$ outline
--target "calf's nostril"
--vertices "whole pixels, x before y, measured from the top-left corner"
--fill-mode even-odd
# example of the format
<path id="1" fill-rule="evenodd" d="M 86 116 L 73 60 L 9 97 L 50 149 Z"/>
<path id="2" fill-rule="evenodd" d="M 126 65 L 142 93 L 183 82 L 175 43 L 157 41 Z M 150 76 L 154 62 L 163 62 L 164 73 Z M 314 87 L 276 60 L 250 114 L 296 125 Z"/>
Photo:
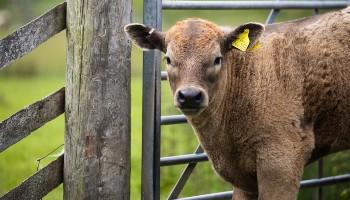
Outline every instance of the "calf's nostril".
<path id="1" fill-rule="evenodd" d="M 184 103 L 185 101 L 185 96 L 184 95 L 180 90 L 178 96 L 178 100 L 180 103 Z"/>
<path id="2" fill-rule="evenodd" d="M 195 97 L 195 99 L 196 103 L 200 104 L 202 101 L 202 94 L 200 91 Z"/>

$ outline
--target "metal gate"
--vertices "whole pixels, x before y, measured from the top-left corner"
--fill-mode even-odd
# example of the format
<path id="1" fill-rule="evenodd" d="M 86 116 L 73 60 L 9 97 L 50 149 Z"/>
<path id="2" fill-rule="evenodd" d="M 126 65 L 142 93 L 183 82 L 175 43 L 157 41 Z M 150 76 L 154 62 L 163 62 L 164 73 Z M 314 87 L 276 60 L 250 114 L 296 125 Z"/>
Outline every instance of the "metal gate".
<path id="1" fill-rule="evenodd" d="M 168 198 L 169 199 L 177 199 L 185 184 L 192 172 L 198 162 L 209 160 L 199 145 L 193 154 L 191 154 L 160 158 L 160 126 L 182 123 L 186 123 L 186 119 L 183 115 L 161 116 L 161 86 L 160 82 L 167 79 L 167 73 L 160 70 L 160 52 L 156 51 L 151 51 L 143 53 L 143 98 L 142 121 L 143 125 L 142 130 L 142 200 L 160 200 L 160 167 L 179 164 L 187 164 L 181 175 Z M 344 1 L 322 1 L 318 0 L 310 1 L 216 1 L 178 1 L 144 0 L 144 24 L 161 30 L 162 18 L 162 9 L 189 9 L 193 10 L 198 9 L 210 10 L 217 9 L 272 9 L 267 18 L 266 23 L 273 23 L 276 17 L 281 9 L 314 9 L 314 13 L 318 14 L 318 9 L 341 8 L 345 7 L 350 4 L 350 0 Z M 318 162 L 318 179 L 306 180 L 301 182 L 301 188 L 310 187 L 318 187 L 318 199 L 322 199 L 322 191 L 321 186 L 343 182 L 350 181 L 350 174 L 330 177 L 322 178 L 322 170 L 323 166 L 322 159 Z M 223 192 L 183 198 L 181 200 L 200 200 L 231 199 L 232 191 Z"/>

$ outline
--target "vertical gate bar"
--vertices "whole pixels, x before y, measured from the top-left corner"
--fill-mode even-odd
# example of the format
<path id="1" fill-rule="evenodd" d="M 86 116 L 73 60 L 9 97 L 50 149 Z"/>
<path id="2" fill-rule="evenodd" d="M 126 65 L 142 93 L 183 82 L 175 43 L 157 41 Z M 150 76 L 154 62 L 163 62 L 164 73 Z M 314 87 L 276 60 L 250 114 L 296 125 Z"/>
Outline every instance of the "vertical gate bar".
<path id="1" fill-rule="evenodd" d="M 319 14 L 319 10 L 320 9 L 316 8 L 314 10 L 314 15 L 315 15 Z"/>
<path id="2" fill-rule="evenodd" d="M 160 168 L 161 146 L 161 52 L 157 51 L 156 54 L 155 83 L 155 117 L 155 131 L 154 135 L 155 145 L 155 152 L 154 163 L 155 171 L 154 175 L 155 185 L 155 200 L 159 200 L 160 198 Z M 156 12 L 157 10 L 157 22 L 156 27 L 159 31 L 162 30 L 162 0 L 156 0 L 157 7 Z"/>
<path id="3" fill-rule="evenodd" d="M 322 178 L 323 176 L 323 158 L 320 158 L 318 161 L 318 178 Z M 320 187 L 317 187 L 317 198 L 318 200 L 322 200 L 323 198 L 323 193 L 321 185 Z"/>
<path id="4" fill-rule="evenodd" d="M 154 168 L 153 164 L 154 156 L 154 141 L 153 137 L 154 133 L 154 101 L 155 85 L 154 74 L 155 76 L 154 67 L 154 59 L 155 57 L 154 52 L 144 52 L 143 59 L 143 78 L 142 117 L 142 172 L 141 195 L 143 200 L 152 200 L 154 196 L 154 187 L 153 172 Z"/>
<path id="5" fill-rule="evenodd" d="M 280 9 L 272 9 L 269 14 L 266 20 L 265 24 L 272 24 L 275 20 L 280 11 Z M 280 0 L 275 0 L 278 1 Z"/>
<path id="6" fill-rule="evenodd" d="M 160 104 L 159 97 L 159 88 L 158 73 L 160 78 L 160 74 L 159 70 L 160 62 L 160 52 L 155 51 L 143 52 L 143 95 L 142 99 L 143 103 L 142 110 L 142 184 L 141 195 L 143 200 L 159 200 L 159 160 L 160 155 L 159 144 L 159 130 L 160 119 L 159 108 Z M 161 30 L 161 0 L 144 0 L 144 24 Z"/>
<path id="7" fill-rule="evenodd" d="M 317 166 L 318 170 L 318 178 L 322 178 L 323 176 L 323 158 L 320 158 L 317 163 L 319 164 Z M 322 200 L 323 198 L 322 189 L 321 185 L 320 187 L 317 187 L 317 198 L 318 200 Z M 319 14 L 319 9 L 315 8 L 313 13 L 315 15 Z M 320 1 L 318 0 L 312 0 L 315 1 Z"/>
<path id="8" fill-rule="evenodd" d="M 155 151 L 154 162 L 154 178 L 155 196 L 154 200 L 159 200 L 160 198 L 160 151 L 161 147 L 160 118 L 161 112 L 160 114 L 161 107 L 160 109 L 161 104 L 161 100 L 160 75 L 160 63 L 156 66 L 155 77 L 156 84 L 155 91 L 155 119 L 154 124 L 155 122 L 154 142 L 155 148 L 154 146 Z M 157 58 L 159 62 L 161 59 L 160 55 L 155 57 Z"/>
<path id="9" fill-rule="evenodd" d="M 313 12 L 314 11 L 313 15 L 314 14 L 315 15 L 319 14 L 319 9 L 318 8 L 314 8 Z M 318 0 L 312 0 L 315 1 L 320 1 Z"/>
<path id="10" fill-rule="evenodd" d="M 280 11 L 280 9 L 272 9 L 270 12 L 268 17 L 265 23 L 266 24 L 272 24 L 275 20 Z"/>

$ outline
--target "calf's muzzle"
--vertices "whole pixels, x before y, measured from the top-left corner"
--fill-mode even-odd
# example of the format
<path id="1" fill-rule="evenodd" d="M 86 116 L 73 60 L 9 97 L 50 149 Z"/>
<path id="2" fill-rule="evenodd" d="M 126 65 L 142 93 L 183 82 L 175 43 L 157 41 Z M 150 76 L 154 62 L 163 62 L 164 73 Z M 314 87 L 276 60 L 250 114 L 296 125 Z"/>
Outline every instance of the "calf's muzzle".
<path id="1" fill-rule="evenodd" d="M 175 96 L 177 103 L 176 103 L 179 108 L 186 114 L 186 112 L 196 112 L 200 110 L 202 108 L 206 106 L 206 98 L 205 92 L 200 89 L 196 87 L 187 87 L 185 88 L 180 89 L 176 92 Z"/>

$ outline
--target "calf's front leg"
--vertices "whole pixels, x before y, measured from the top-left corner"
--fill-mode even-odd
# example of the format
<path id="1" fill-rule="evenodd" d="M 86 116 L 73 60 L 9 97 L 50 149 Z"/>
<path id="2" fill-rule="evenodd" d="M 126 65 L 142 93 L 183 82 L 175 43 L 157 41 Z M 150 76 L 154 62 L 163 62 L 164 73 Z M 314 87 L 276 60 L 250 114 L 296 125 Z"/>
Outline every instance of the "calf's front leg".
<path id="1" fill-rule="evenodd" d="M 296 200 L 299 189 L 301 177 L 303 172 L 304 162 L 302 154 L 294 145 L 291 145 L 292 148 L 288 148 L 288 145 L 283 146 L 275 146 L 274 145 L 260 149 L 257 155 L 257 175 L 259 195 L 258 200 Z"/>
<path id="2" fill-rule="evenodd" d="M 256 200 L 258 197 L 258 193 L 254 193 L 245 191 L 238 188 L 234 188 L 233 191 L 233 195 L 232 200 Z"/>

